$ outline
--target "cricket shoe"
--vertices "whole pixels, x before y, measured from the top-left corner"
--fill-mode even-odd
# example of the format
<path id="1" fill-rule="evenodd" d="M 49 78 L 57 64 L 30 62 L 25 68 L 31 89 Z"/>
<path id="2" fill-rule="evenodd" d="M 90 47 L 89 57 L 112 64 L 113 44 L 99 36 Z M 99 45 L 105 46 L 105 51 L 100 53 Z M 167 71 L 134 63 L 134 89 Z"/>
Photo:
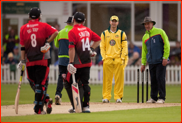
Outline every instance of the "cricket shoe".
<path id="1" fill-rule="evenodd" d="M 122 103 L 122 100 L 121 99 L 117 99 L 116 102 L 117 103 Z"/>
<path id="2" fill-rule="evenodd" d="M 59 95 L 56 95 L 55 98 L 55 105 L 61 105 L 61 99 Z"/>
<path id="3" fill-rule="evenodd" d="M 75 113 L 75 109 L 72 108 L 67 111 L 70 113 Z"/>
<path id="4" fill-rule="evenodd" d="M 46 105 L 46 110 L 47 114 L 50 114 L 52 111 L 52 105 L 53 101 L 52 98 L 50 98 Z"/>
<path id="5" fill-rule="evenodd" d="M 35 112 L 34 114 L 39 115 L 43 115 L 47 113 L 45 111 L 41 111 L 41 113 L 39 114 Z"/>
<path id="6" fill-rule="evenodd" d="M 156 103 L 156 101 L 155 100 L 151 98 L 152 99 L 150 99 L 145 103 Z"/>
<path id="7" fill-rule="evenodd" d="M 86 106 L 85 108 L 84 106 L 82 112 L 85 113 L 90 113 L 90 111 L 89 106 Z"/>
<path id="8" fill-rule="evenodd" d="M 109 100 L 107 99 L 102 99 L 102 102 L 105 103 L 109 103 Z"/>
<path id="9" fill-rule="evenodd" d="M 160 104 L 164 104 L 165 100 L 161 99 L 158 99 L 156 103 Z"/>

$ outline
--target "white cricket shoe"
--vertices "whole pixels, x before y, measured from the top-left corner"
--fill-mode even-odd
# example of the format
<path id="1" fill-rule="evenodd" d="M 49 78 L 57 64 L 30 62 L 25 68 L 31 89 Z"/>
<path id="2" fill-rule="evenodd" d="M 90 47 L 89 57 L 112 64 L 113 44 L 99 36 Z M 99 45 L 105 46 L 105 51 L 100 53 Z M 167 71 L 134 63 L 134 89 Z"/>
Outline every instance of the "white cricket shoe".
<path id="1" fill-rule="evenodd" d="M 165 100 L 161 99 L 158 99 L 156 103 L 160 104 L 164 104 Z"/>
<path id="2" fill-rule="evenodd" d="M 55 98 L 55 105 L 61 105 L 61 99 L 59 95 L 56 95 Z"/>
<path id="3" fill-rule="evenodd" d="M 151 98 L 152 99 L 150 99 L 145 103 L 156 103 L 156 101 Z"/>
<path id="4" fill-rule="evenodd" d="M 102 99 L 102 102 L 105 103 L 109 103 L 109 100 L 107 99 Z"/>
<path id="5" fill-rule="evenodd" d="M 117 103 L 122 103 L 122 100 L 121 99 L 117 99 L 116 102 Z"/>
<path id="6" fill-rule="evenodd" d="M 87 107 L 83 107 L 83 111 L 81 112 L 86 113 L 90 113 L 90 111 L 89 106 L 85 106 Z"/>
<path id="7" fill-rule="evenodd" d="M 75 113 L 75 109 L 72 108 L 67 111 L 70 113 Z"/>

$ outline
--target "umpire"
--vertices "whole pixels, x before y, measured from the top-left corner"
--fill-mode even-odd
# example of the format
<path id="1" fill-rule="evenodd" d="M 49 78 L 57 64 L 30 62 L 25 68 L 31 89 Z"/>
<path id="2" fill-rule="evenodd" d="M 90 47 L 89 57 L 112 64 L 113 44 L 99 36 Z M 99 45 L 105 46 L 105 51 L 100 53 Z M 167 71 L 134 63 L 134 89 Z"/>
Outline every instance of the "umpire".
<path id="1" fill-rule="evenodd" d="M 63 30 L 62 28 L 61 32 L 60 30 L 57 36 L 54 40 L 55 45 L 58 49 L 59 48 L 58 60 L 59 64 L 59 75 L 57 85 L 55 96 L 55 103 L 56 105 L 60 105 L 61 103 L 61 99 L 62 95 L 61 93 L 63 89 L 63 81 L 66 77 L 67 71 L 67 66 L 69 62 L 68 50 L 70 49 L 68 47 L 69 43 L 68 36 L 68 32 L 73 28 L 72 17 L 68 17 L 68 18 L 67 22 L 64 23 L 68 23 L 67 24 Z"/>
<path id="2" fill-rule="evenodd" d="M 151 82 L 151 95 L 150 93 L 151 99 L 148 100 L 147 103 L 163 103 L 165 102 L 166 90 L 165 86 L 166 80 L 165 81 L 166 71 L 166 66 L 168 62 L 168 59 L 170 51 L 170 46 L 168 38 L 164 30 L 157 28 L 156 28 L 153 26 L 157 23 L 155 21 L 151 21 L 153 20 L 149 17 L 145 17 L 143 23 L 141 24 L 145 26 L 146 31 L 143 37 L 142 42 L 142 61 L 141 72 L 144 72 L 146 64 L 147 61 L 149 65 L 149 66 Z M 158 98 L 158 94 L 159 92 L 159 96 Z"/>

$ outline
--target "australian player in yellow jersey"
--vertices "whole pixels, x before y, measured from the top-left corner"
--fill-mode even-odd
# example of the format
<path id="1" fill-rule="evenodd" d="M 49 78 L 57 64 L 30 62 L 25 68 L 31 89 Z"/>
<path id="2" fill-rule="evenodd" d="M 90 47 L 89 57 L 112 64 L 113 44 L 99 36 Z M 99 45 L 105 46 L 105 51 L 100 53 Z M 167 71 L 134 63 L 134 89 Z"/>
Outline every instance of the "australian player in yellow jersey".
<path id="1" fill-rule="evenodd" d="M 124 71 L 126 66 L 128 62 L 128 51 L 127 38 L 125 32 L 119 29 L 118 30 L 119 18 L 115 15 L 110 18 L 110 27 L 106 30 L 102 32 L 101 36 L 101 40 L 100 47 L 103 63 L 103 86 L 102 95 L 103 97 L 102 102 L 105 103 L 109 103 L 109 102 L 111 98 L 112 83 L 113 77 L 114 76 L 115 83 L 114 88 L 114 98 L 118 104 L 122 102 L 124 85 Z"/>

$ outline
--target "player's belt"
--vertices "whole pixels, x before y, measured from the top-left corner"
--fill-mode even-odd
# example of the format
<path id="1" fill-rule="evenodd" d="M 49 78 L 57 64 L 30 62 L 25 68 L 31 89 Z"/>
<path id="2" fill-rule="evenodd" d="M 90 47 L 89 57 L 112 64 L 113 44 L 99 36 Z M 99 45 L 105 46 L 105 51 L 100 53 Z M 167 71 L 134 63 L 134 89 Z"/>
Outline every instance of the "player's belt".
<path id="1" fill-rule="evenodd" d="M 58 58 L 69 58 L 69 56 L 67 55 L 58 55 Z"/>

